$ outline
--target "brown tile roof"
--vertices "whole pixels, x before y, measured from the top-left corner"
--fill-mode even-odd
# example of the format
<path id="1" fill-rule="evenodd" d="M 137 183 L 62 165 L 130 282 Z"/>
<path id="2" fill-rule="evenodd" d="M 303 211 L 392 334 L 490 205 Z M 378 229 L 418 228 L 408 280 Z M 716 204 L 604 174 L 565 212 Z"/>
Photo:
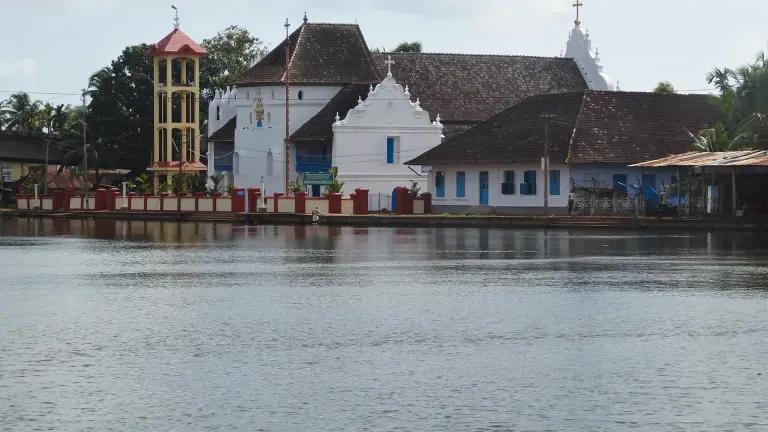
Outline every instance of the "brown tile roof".
<path id="1" fill-rule="evenodd" d="M 354 108 L 357 104 L 358 98 L 366 99 L 368 94 L 369 85 L 365 84 L 354 84 L 346 86 L 324 107 L 313 117 L 292 134 L 291 139 L 292 142 L 318 142 L 327 143 L 332 141 L 332 125 L 335 121 L 335 117 L 337 113 L 343 118 L 350 109 Z"/>
<path id="2" fill-rule="evenodd" d="M 235 133 L 237 116 L 235 116 L 228 121 L 212 134 L 208 139 L 209 142 L 234 141 L 235 137 Z"/>
<path id="3" fill-rule="evenodd" d="M 567 58 L 493 55 L 418 53 L 374 53 L 373 57 L 382 77 L 386 74 L 385 58 L 391 54 L 395 63 L 392 67 L 393 76 L 400 83 L 409 86 L 414 98 L 420 98 L 423 107 L 433 117 L 439 114 L 448 129 L 452 123 L 459 123 L 458 128 L 472 126 L 529 97 L 541 94 L 561 93 L 585 90 L 587 86 L 575 62 Z"/>
<path id="4" fill-rule="evenodd" d="M 704 96 L 694 95 L 664 95 L 648 93 L 584 91 L 575 93 L 534 96 L 502 112 L 461 135 L 444 143 L 408 162 L 414 165 L 450 164 L 527 163 L 539 161 L 543 153 L 545 116 L 550 116 L 550 154 L 553 161 L 575 164 L 584 163 L 608 163 L 631 164 L 690 150 L 692 143 L 684 129 L 697 130 L 716 123 L 720 118 L 719 109 Z"/>
<path id="5" fill-rule="evenodd" d="M 290 35 L 291 50 L 290 67 L 290 82 L 298 84 L 339 84 L 370 83 L 378 81 L 377 71 L 372 62 L 371 55 L 359 26 L 354 24 L 339 24 L 305 23 Z M 236 80 L 235 84 L 240 86 L 278 84 L 284 83 L 285 40 L 260 61 Z"/>
<path id="6" fill-rule="evenodd" d="M 569 157 L 569 163 L 611 162 L 633 164 L 685 152 L 691 150 L 692 141 L 685 129 L 696 131 L 715 124 L 721 117 L 719 108 L 711 102 L 709 96 L 628 92 L 602 92 L 590 91 L 585 94 L 584 102 L 573 137 Z"/>
<path id="7" fill-rule="evenodd" d="M 663 158 L 631 165 L 635 167 L 649 167 L 653 168 L 664 167 L 768 167 L 768 151 L 762 150 L 743 150 L 741 151 L 709 152 L 695 151 L 674 155 Z"/>
<path id="8" fill-rule="evenodd" d="M 147 50 L 147 54 L 151 56 L 157 56 L 169 54 L 183 54 L 195 56 L 202 56 L 207 55 L 207 51 L 193 40 L 181 30 L 176 28 L 158 42 L 154 44 Z"/>

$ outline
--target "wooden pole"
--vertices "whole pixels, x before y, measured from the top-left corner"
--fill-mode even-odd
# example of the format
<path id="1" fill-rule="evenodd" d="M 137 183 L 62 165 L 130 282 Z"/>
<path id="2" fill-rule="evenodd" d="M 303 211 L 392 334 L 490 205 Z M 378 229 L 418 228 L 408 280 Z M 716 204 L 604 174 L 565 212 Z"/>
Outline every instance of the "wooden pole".
<path id="1" fill-rule="evenodd" d="M 738 202 L 737 197 L 736 174 L 736 167 L 732 168 L 732 207 L 733 215 L 737 217 L 737 204 Z"/>

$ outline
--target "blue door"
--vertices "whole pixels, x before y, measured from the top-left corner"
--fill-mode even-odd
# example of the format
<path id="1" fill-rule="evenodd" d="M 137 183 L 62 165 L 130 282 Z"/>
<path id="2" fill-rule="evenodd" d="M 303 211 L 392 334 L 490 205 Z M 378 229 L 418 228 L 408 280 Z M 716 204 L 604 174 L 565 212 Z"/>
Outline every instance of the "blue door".
<path id="1" fill-rule="evenodd" d="M 487 206 L 489 202 L 489 177 L 488 172 L 484 171 L 479 173 L 479 190 L 480 200 L 479 204 L 482 206 Z"/>
<path id="2" fill-rule="evenodd" d="M 657 191 L 656 174 L 642 174 L 642 191 L 645 202 L 645 208 L 646 214 L 655 214 L 659 201 L 659 195 Z"/>

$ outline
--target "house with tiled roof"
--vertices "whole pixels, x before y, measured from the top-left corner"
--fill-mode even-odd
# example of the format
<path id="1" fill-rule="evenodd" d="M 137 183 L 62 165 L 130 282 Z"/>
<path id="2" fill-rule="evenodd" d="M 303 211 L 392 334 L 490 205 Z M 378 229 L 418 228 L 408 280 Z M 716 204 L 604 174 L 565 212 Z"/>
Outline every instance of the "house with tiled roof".
<path id="1" fill-rule="evenodd" d="M 586 90 L 588 86 L 583 70 L 574 59 L 558 57 L 424 53 L 371 53 L 359 25 L 312 23 L 306 21 L 249 70 L 236 80 L 235 87 L 216 94 L 209 107 L 209 142 L 220 142 L 222 136 L 233 135 L 234 147 L 209 148 L 209 160 L 216 159 L 216 153 L 231 153 L 231 168 L 234 184 L 246 187 L 263 185 L 268 193 L 285 191 L 288 183 L 309 173 L 327 172 L 331 166 L 346 166 L 338 171 L 342 179 L 363 178 L 370 167 L 342 163 L 367 154 L 366 162 L 376 157 L 381 162 L 380 171 L 391 173 L 390 180 L 406 186 L 415 181 L 426 186 L 426 180 L 418 169 L 410 170 L 401 163 L 421 152 L 402 153 L 400 162 L 391 166 L 393 142 L 406 142 L 402 132 L 409 123 L 395 124 L 392 119 L 382 115 L 376 133 L 360 135 L 356 143 L 346 145 L 343 152 L 336 151 L 334 127 L 366 102 L 375 88 L 386 80 L 389 67 L 397 84 L 408 89 L 410 103 L 417 103 L 425 120 L 422 124 L 429 128 L 439 117 L 444 139 L 451 139 L 490 117 L 532 96 Z M 316 186 L 309 190 L 314 195 L 322 193 L 321 187 Z M 427 145 L 420 143 L 414 149 Z"/>
<path id="2" fill-rule="evenodd" d="M 672 183 L 674 172 L 660 170 L 651 171 L 627 166 L 637 163 L 687 151 L 692 147 L 692 141 L 687 131 L 697 131 L 714 125 L 720 118 L 720 110 L 707 96 L 626 92 L 588 91 L 534 96 L 495 115 L 466 132 L 446 141 L 421 155 L 406 162 L 411 165 L 430 167 L 428 190 L 434 195 L 433 208 L 437 211 L 464 212 L 490 211 L 517 214 L 542 214 L 546 205 L 550 214 L 567 213 L 569 196 L 579 191 L 606 191 L 631 198 L 635 193 L 657 191 Z M 646 202 L 653 207 L 655 193 L 651 193 Z"/>

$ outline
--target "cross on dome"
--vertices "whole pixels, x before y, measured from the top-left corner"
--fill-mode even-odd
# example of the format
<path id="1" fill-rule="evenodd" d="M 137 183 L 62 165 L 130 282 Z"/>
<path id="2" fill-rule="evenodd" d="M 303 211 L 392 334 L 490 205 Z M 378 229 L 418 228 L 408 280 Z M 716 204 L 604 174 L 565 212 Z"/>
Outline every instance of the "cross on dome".
<path id="1" fill-rule="evenodd" d="M 391 55 L 388 55 L 388 57 L 386 61 L 385 60 L 385 64 L 387 64 L 388 70 L 387 76 L 389 77 L 393 77 L 392 76 L 391 66 L 396 63 L 392 59 Z"/>
<path id="2" fill-rule="evenodd" d="M 581 24 L 580 17 L 580 8 L 584 6 L 584 5 L 580 0 L 576 0 L 576 3 L 572 6 L 576 8 L 576 10 L 577 14 L 575 22 L 576 25 L 580 25 Z"/>

